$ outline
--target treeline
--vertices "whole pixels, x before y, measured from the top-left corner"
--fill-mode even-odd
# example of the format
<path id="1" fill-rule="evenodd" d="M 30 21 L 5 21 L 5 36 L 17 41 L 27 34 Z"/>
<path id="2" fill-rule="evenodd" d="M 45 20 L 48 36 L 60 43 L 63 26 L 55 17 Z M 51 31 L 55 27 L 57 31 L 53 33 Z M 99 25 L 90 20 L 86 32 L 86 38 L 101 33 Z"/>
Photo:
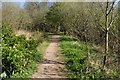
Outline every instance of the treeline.
<path id="1" fill-rule="evenodd" d="M 118 4 L 117 4 L 114 2 L 98 2 L 100 3 L 94 2 L 89 3 L 79 2 L 75 2 L 73 3 L 56 3 L 51 7 L 50 8 L 48 12 L 46 17 L 48 21 L 52 22 L 50 23 L 53 27 L 52 28 L 53 31 L 57 31 L 64 32 L 64 34 L 71 35 L 78 38 L 79 40 L 87 42 L 101 46 L 100 50 L 101 50 L 103 54 L 100 54 L 104 57 L 101 57 L 101 61 L 102 61 L 104 67 L 106 65 L 106 61 L 108 63 L 112 62 L 109 60 L 114 59 L 112 63 L 116 63 L 117 66 L 118 62 L 118 58 L 119 50 L 118 52 L 120 36 L 118 35 L 120 32 L 118 28 L 119 28 L 119 24 L 118 26 L 120 16 L 118 10 Z M 115 67 L 118 68 L 118 67 L 119 66 Z"/>
<path id="2" fill-rule="evenodd" d="M 67 35 L 71 35 L 77 38 L 78 38 L 78 40 L 93 44 L 93 45 L 97 45 L 98 49 L 98 50 L 102 52 L 101 55 L 103 57 L 100 57 L 103 67 L 107 65 L 111 65 L 115 67 L 117 70 L 118 66 L 119 59 L 119 55 L 120 49 L 119 51 L 120 43 L 120 29 L 119 25 L 120 21 L 120 12 L 118 12 L 119 7 L 118 4 L 120 4 L 120 3 L 116 3 L 116 0 L 113 2 L 85 2 L 87 3 L 81 2 L 58 2 L 54 3 L 46 2 L 25 2 L 24 6 L 21 8 L 20 6 L 16 5 L 18 3 L 7 3 L 9 2 L 2 3 L 2 22 L 4 23 L 8 23 L 11 27 L 13 31 L 14 33 L 14 31 L 22 29 L 32 31 L 48 32 L 57 33 L 62 33 Z"/>
<path id="3" fill-rule="evenodd" d="M 2 3 L 2 14 L 3 12 L 2 17 L 2 22 L 9 23 L 7 24 L 11 25 L 13 30 L 17 30 L 22 29 L 31 31 L 32 29 L 32 31 L 35 30 L 39 30 L 44 31 L 45 21 L 45 14 L 47 11 L 47 2 L 42 3 L 34 2 L 27 2 L 23 4 L 25 5 L 21 7 L 20 8 L 19 3 L 11 2 L 4 2 L 6 3 Z"/>

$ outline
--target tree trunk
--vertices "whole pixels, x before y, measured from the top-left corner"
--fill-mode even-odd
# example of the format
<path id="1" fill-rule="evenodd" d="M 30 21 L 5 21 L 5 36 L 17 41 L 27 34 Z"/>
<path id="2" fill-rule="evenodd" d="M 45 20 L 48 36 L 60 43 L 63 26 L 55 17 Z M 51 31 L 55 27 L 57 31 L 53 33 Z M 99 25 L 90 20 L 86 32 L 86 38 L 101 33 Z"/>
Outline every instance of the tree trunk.
<path id="1" fill-rule="evenodd" d="M 109 25 L 108 20 L 108 3 L 107 1 L 106 10 L 106 15 L 105 16 L 106 20 L 105 24 L 106 28 L 105 36 L 106 34 L 105 39 L 105 54 L 103 58 L 103 69 L 104 69 L 106 62 L 108 51 L 108 30 L 109 32 L 108 23 Z"/>
<path id="2" fill-rule="evenodd" d="M 105 54 L 103 60 L 103 68 L 104 68 L 106 63 L 108 52 L 108 40 L 109 36 L 108 33 L 109 29 L 107 27 L 106 32 L 106 36 L 105 41 L 106 39 L 105 44 Z"/>

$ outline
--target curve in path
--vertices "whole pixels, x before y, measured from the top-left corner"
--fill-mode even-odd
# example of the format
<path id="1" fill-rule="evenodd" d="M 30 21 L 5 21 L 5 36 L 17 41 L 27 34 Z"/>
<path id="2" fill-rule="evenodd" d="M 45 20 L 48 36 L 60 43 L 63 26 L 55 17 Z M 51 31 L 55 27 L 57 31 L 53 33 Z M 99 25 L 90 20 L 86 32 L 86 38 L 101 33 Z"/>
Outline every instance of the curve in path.
<path id="1" fill-rule="evenodd" d="M 57 35 L 53 35 L 51 41 L 53 42 L 50 43 L 43 56 L 43 58 L 42 62 L 38 65 L 38 69 L 37 72 L 35 72 L 32 76 L 32 78 L 66 78 L 65 74 L 66 76 L 66 71 L 65 67 L 64 62 L 59 52 L 58 42 L 59 40 L 59 36 Z"/>

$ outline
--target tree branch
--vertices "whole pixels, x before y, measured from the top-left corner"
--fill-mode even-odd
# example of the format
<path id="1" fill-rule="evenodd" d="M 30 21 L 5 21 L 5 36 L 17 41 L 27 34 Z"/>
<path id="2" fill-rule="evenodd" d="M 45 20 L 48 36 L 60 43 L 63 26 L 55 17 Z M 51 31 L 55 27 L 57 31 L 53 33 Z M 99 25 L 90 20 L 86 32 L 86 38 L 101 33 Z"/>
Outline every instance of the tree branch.
<path id="1" fill-rule="evenodd" d="M 116 1 L 112 2 L 112 5 L 109 11 L 107 11 L 107 15 L 109 15 L 113 8 L 115 2 Z M 107 7 L 108 9 L 108 4 Z M 107 3 L 108 3 L 108 2 L 107 1 Z"/>

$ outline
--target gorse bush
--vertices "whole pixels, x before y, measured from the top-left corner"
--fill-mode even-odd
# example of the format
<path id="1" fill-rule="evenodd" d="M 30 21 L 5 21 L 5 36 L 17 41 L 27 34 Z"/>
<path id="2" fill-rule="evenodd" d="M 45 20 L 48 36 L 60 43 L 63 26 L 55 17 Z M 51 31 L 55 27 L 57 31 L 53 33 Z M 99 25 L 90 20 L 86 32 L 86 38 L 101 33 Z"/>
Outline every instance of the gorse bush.
<path id="1" fill-rule="evenodd" d="M 2 26 L 2 66 L 3 64 L 2 72 L 6 73 L 7 77 L 8 78 L 13 77 L 24 77 L 22 76 L 26 77 L 28 73 L 25 73 L 26 70 L 30 68 L 32 68 L 32 66 L 31 65 L 35 63 L 40 61 L 40 53 L 36 50 L 38 49 L 36 49 L 38 45 L 38 41 L 35 40 L 31 38 L 32 39 L 26 40 L 26 37 L 24 35 L 16 36 L 13 33 L 9 26 L 10 25 L 4 24 Z M 22 75 L 20 76 L 20 74 L 24 74 Z"/>

